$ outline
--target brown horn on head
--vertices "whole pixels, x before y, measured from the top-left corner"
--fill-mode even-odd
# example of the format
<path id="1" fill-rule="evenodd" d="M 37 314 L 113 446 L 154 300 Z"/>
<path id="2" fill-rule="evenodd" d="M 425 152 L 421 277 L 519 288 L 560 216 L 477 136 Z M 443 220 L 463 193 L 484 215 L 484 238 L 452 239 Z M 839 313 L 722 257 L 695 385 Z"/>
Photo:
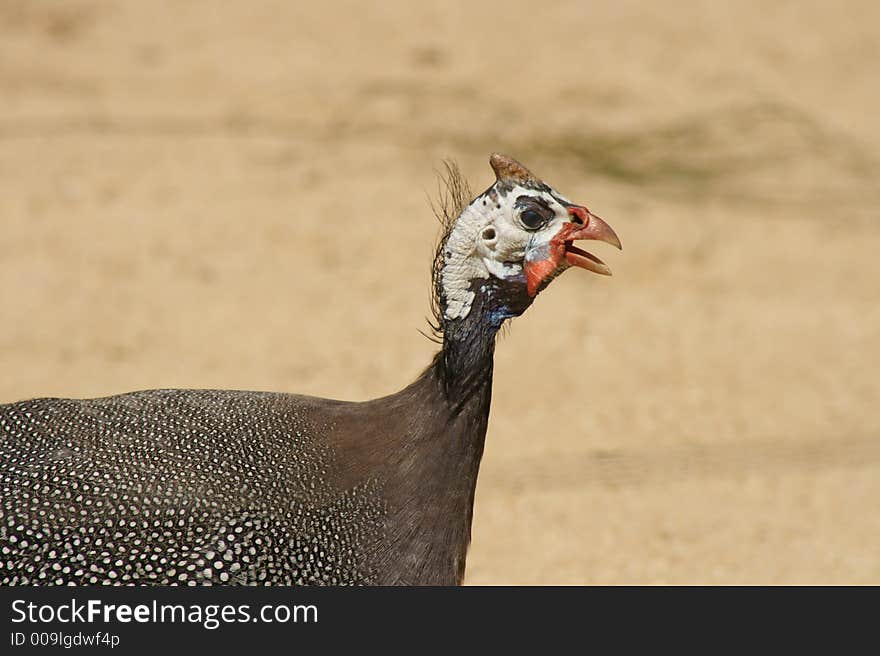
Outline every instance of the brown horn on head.
<path id="1" fill-rule="evenodd" d="M 518 183 L 522 184 L 535 183 L 540 182 L 526 167 L 516 160 L 508 156 L 498 153 L 493 153 L 490 157 L 489 162 L 496 175 L 497 181 L 501 182 Z"/>

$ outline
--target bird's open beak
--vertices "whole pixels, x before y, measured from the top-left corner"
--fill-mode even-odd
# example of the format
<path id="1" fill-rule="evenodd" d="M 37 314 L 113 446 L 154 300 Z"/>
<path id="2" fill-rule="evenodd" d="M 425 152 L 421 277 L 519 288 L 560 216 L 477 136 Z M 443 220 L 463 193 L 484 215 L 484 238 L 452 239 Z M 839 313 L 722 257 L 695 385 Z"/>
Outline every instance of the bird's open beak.
<path id="1" fill-rule="evenodd" d="M 613 229 L 603 220 L 590 212 L 587 208 L 579 206 L 569 206 L 568 211 L 572 221 L 564 222 L 558 233 L 548 242 L 533 248 L 526 253 L 524 264 L 528 292 L 530 296 L 535 296 L 544 283 L 569 266 L 579 267 L 603 275 L 611 275 L 610 269 L 597 257 L 573 245 L 574 240 L 594 240 L 601 241 L 622 249 L 620 241 Z"/>

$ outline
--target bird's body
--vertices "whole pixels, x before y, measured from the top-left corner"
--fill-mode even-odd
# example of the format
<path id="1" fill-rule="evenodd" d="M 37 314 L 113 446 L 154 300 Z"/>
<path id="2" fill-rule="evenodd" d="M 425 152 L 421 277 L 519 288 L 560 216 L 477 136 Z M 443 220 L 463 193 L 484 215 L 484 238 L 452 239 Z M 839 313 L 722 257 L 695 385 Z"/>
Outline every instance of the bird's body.
<path id="1" fill-rule="evenodd" d="M 433 417 L 412 412 L 415 405 L 430 404 L 441 391 L 434 367 L 399 394 L 368 402 L 352 403 L 285 394 L 212 390 L 154 390 L 90 400 L 40 399 L 0 406 L 0 437 L 4 459 L 3 476 L 1 584 L 69 583 L 244 584 L 457 584 L 463 575 L 475 481 L 486 427 L 483 412 L 437 412 Z M 474 398 L 476 409 L 489 402 Z"/>
<path id="2" fill-rule="evenodd" d="M 461 241 L 473 233 L 482 235 L 484 249 L 495 250 L 508 226 L 484 209 L 521 183 L 550 198 L 553 191 L 533 178 L 503 170 L 506 161 L 492 159 L 499 182 L 468 205 L 459 198 L 435 263 L 438 315 L 444 347 L 417 381 L 395 394 L 367 402 L 347 402 L 278 393 L 200 390 L 155 390 L 89 400 L 37 399 L 0 406 L 0 583 L 6 584 L 457 584 L 462 581 L 470 535 L 475 487 L 489 416 L 495 334 L 505 320 L 522 313 L 558 270 L 534 268 L 528 253 L 553 250 L 544 242 L 523 250 L 521 266 L 503 259 L 482 276 L 478 261 L 463 261 Z M 598 238 L 613 242 L 601 220 L 591 215 Z M 553 196 L 571 216 L 584 209 Z M 554 257 L 567 257 L 569 242 Z"/>

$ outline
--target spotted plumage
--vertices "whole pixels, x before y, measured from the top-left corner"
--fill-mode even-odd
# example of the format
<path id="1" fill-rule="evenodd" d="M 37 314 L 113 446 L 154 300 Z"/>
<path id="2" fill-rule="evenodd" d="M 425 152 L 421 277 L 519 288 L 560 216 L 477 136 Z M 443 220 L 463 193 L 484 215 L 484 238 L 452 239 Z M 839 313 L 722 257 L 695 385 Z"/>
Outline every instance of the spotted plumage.
<path id="1" fill-rule="evenodd" d="M 146 583 L 191 585 L 220 583 L 347 584 L 372 582 L 371 573 L 352 556 L 365 548 L 385 515 L 383 504 L 371 482 L 340 492 L 330 491 L 332 456 L 314 436 L 326 427 L 312 420 L 309 401 L 278 394 L 219 391 L 159 390 L 93 400 L 40 399 L 0 407 L 0 437 L 4 459 L 0 511 L 0 583 Z"/>

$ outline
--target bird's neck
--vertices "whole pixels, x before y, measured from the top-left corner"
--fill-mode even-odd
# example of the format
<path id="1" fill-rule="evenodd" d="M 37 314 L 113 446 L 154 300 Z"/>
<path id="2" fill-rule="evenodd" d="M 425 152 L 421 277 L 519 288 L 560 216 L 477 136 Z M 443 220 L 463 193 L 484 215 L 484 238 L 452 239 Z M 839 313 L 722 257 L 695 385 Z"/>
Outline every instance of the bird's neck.
<path id="1" fill-rule="evenodd" d="M 444 336 L 443 347 L 432 365 L 437 380 L 441 383 L 444 396 L 454 412 L 473 405 L 474 397 L 485 397 L 487 413 L 492 381 L 494 360 L 495 338 L 499 326 L 474 311 L 466 317 L 452 322 L 444 327 Z"/>
<path id="2" fill-rule="evenodd" d="M 442 322 L 443 336 L 443 348 L 432 366 L 441 380 L 448 401 L 455 407 L 463 406 L 475 395 L 490 394 L 492 380 L 493 362 L 496 334 L 506 320 L 521 315 L 534 299 L 526 293 L 525 281 L 503 281 L 493 278 L 471 280 L 470 291 L 473 298 L 466 313 L 453 319 L 447 319 Z"/>
<path id="3" fill-rule="evenodd" d="M 376 571 L 383 571 L 386 559 L 394 560 L 394 577 L 377 581 L 382 584 L 399 584 L 417 581 L 448 585 L 461 582 L 470 537 L 476 482 L 485 442 L 491 397 L 495 336 L 503 320 L 484 298 L 477 297 L 468 316 L 444 324 L 444 346 L 420 377 L 400 392 L 368 403 L 358 414 L 349 414 L 343 405 L 336 423 L 341 435 L 359 435 L 358 439 L 346 441 L 341 447 L 348 455 L 345 487 L 373 480 L 381 481 L 387 501 L 386 542 L 395 546 L 377 553 Z"/>
<path id="4" fill-rule="evenodd" d="M 398 584 L 416 581 L 447 585 L 460 583 L 463 577 L 467 549 L 470 539 L 476 481 L 485 443 L 491 397 L 494 344 L 497 330 L 474 314 L 473 318 L 460 320 L 453 326 L 445 325 L 443 348 L 422 375 L 404 390 L 379 402 L 399 427 L 386 432 L 388 436 L 397 436 L 393 445 L 381 450 L 385 456 L 373 466 L 390 472 L 384 476 L 390 503 L 387 529 L 395 547 L 382 556 L 395 561 L 395 578 L 379 582 L 383 584 Z"/>

